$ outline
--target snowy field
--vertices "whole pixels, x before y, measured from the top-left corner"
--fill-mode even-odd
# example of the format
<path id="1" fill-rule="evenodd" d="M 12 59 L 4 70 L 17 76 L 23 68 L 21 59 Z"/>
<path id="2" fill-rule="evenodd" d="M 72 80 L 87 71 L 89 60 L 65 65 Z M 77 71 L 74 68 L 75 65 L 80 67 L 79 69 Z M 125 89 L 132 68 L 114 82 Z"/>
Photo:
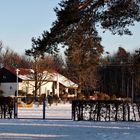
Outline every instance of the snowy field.
<path id="1" fill-rule="evenodd" d="M 71 104 L 67 103 L 63 104 L 63 103 L 61 104 L 56 104 L 58 105 L 54 104 L 50 106 L 48 105 L 47 105 L 45 110 L 46 114 L 45 112 L 46 119 L 70 119 L 72 118 L 71 113 L 72 112 L 71 109 Z M 37 106 L 35 105 L 31 108 L 19 108 L 18 111 L 18 118 L 43 118 L 43 106 L 41 105 Z"/>
<path id="2" fill-rule="evenodd" d="M 128 122 L 98 122 L 82 121 L 62 120 L 51 120 L 23 119 L 11 119 L 7 120 L 1 119 L 0 122 L 0 140 L 140 140 L 140 123 Z"/>
<path id="3" fill-rule="evenodd" d="M 32 108 L 20 108 L 18 112 L 19 113 L 19 117 L 23 117 L 27 119 L 0 119 L 0 140 L 140 140 L 140 122 L 104 122 L 82 121 L 73 121 L 69 119 L 71 119 L 71 105 L 69 104 L 58 104 L 60 105 L 55 106 L 57 105 L 47 106 L 46 109 L 46 120 L 41 119 L 42 117 L 42 106 L 35 106 Z M 32 117 L 35 118 L 39 118 L 37 119 L 28 119 Z M 57 118 L 60 119 L 64 118 L 64 120 L 57 120 Z"/>

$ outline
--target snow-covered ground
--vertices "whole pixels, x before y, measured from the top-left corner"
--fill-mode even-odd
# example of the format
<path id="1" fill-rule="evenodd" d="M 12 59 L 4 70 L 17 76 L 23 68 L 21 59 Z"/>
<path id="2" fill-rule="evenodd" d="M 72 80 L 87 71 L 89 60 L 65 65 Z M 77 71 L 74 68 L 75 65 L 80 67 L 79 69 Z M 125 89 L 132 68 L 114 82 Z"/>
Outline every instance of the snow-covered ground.
<path id="1" fill-rule="evenodd" d="M 0 140 L 28 140 L 32 139 L 33 140 L 62 140 L 140 140 L 140 123 L 128 122 L 98 122 L 82 121 L 62 120 L 47 120 L 33 119 L 35 120 L 27 119 L 15 119 L 7 120 L 1 119 L 0 122 Z"/>
<path id="2" fill-rule="evenodd" d="M 52 104 L 51 106 L 47 105 L 46 107 L 45 116 L 46 119 L 69 119 L 73 118 L 71 116 L 71 104 L 67 103 L 63 104 L 63 103 L 61 104 Z M 18 108 L 18 118 L 43 118 L 43 106 L 41 105 L 37 106 L 35 105 L 31 108 Z"/>
<path id="3" fill-rule="evenodd" d="M 140 122 L 105 122 L 83 121 L 78 121 L 66 120 L 67 119 L 71 118 L 71 105 L 69 104 L 61 104 L 57 105 L 47 106 L 46 111 L 47 118 L 64 118 L 65 120 L 55 120 L 45 119 L 47 120 L 39 119 L 0 119 L 0 140 L 140 140 Z M 30 118 L 34 116 L 34 118 L 42 118 L 42 106 L 39 107 L 35 106 L 32 108 L 20 108 L 19 113 L 20 117 L 23 117 Z"/>

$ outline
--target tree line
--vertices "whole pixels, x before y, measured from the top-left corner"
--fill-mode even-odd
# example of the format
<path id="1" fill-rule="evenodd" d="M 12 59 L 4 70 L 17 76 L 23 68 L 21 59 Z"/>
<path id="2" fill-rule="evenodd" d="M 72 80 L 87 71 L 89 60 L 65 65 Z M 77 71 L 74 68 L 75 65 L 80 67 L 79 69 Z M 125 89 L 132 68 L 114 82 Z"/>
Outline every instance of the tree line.
<path id="1" fill-rule="evenodd" d="M 72 65 L 70 66 L 69 62 L 66 57 L 65 63 L 64 61 L 61 57 L 52 55 L 42 57 L 42 55 L 39 56 L 41 57 L 33 58 L 29 57 L 31 56 L 21 55 L 19 54 L 10 49 L 5 47 L 1 42 L 1 47 L 0 58 L 1 64 L 5 67 L 25 68 L 36 70 L 32 78 L 35 79 L 36 83 L 36 95 L 34 96 L 37 96 L 37 91 L 41 85 L 40 81 L 43 81 L 43 75 L 37 75 L 43 73 L 44 70 L 48 70 L 50 72 L 58 72 L 66 76 L 79 85 L 79 93 L 81 93 L 87 96 L 94 95 L 95 91 L 97 91 L 101 93 L 105 93 L 111 96 L 115 95 L 116 97 L 131 98 L 132 96 L 132 92 L 133 92 L 135 100 L 140 97 L 140 69 L 139 71 L 140 65 L 140 51 L 139 49 L 134 52 L 128 52 L 122 47 L 118 47 L 118 48 L 117 52 L 113 54 L 109 54 L 109 52 L 106 52 L 106 55 L 102 55 L 99 59 L 99 63 L 98 63 L 96 68 L 95 71 L 90 71 L 91 69 L 88 72 L 88 67 L 94 67 L 94 66 L 91 61 L 89 64 L 84 64 L 82 65 L 86 68 L 84 69 L 81 68 L 81 71 L 79 71 L 80 67 L 76 65 Z M 74 63 L 78 63 L 75 61 L 79 61 L 76 56 L 75 58 Z M 81 83 L 78 82 L 80 81 L 78 78 L 81 76 Z M 79 77 L 76 76 L 77 72 L 79 75 Z M 85 81 L 87 85 L 82 84 L 84 83 Z M 85 75 L 88 73 L 88 77 Z M 35 78 L 34 76 L 36 76 L 36 80 Z M 80 58 L 83 59 L 85 58 Z"/>
<path id="2" fill-rule="evenodd" d="M 140 96 L 140 60 L 139 62 L 140 56 L 140 50 L 136 50 L 135 52 L 131 53 L 126 51 L 124 48 L 120 47 L 119 47 L 117 52 L 114 55 L 106 57 L 106 61 L 105 58 L 102 63 L 105 63 L 99 67 L 99 70 L 102 76 L 101 77 L 100 85 L 99 90 L 100 91 L 104 92 L 110 95 L 116 95 L 117 97 L 130 98 L 134 100 L 139 100 Z"/>

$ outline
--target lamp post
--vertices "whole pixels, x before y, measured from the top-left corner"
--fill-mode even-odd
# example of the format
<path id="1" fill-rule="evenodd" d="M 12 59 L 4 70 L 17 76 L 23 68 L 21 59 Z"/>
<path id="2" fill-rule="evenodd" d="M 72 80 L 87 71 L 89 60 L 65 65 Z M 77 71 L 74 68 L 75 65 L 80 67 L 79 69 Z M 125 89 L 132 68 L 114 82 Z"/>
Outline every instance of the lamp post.
<path id="1" fill-rule="evenodd" d="M 18 118 L 18 90 L 19 86 L 18 85 L 18 79 L 19 69 L 16 69 L 16 87 L 17 89 L 16 90 L 15 101 L 14 114 L 14 118 Z"/>
<path id="2" fill-rule="evenodd" d="M 18 80 L 18 75 L 20 70 L 18 69 L 16 69 L 16 76 L 17 88 L 16 97 L 18 97 L 18 91 L 19 87 Z"/>

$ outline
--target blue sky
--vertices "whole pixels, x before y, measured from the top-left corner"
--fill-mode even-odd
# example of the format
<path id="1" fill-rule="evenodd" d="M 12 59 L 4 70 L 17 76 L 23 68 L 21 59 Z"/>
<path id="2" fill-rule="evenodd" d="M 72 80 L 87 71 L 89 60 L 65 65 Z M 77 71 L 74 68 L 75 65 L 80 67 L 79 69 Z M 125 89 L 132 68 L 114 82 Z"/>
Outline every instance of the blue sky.
<path id="1" fill-rule="evenodd" d="M 58 2 L 60 2 L 60 0 L 0 0 L 0 6 L 1 4 L 0 13 L 0 39 L 3 43 L 6 46 L 19 53 L 23 54 L 25 50 L 26 49 L 30 49 L 31 47 L 31 38 L 40 36 L 43 31 L 45 30 L 49 30 L 53 21 L 56 19 L 55 14 L 53 10 L 53 8 L 57 6 Z M 137 26 L 131 28 L 133 33 L 133 36 L 116 36 L 118 35 L 113 36 L 110 32 L 106 32 L 105 34 L 102 34 L 100 30 L 100 34 L 102 37 L 102 44 L 105 48 L 106 51 L 115 52 L 119 46 L 126 48 L 126 50 L 132 51 L 135 49 L 140 47 L 140 41 L 139 37 L 140 33 L 140 24 L 135 25 Z"/>

